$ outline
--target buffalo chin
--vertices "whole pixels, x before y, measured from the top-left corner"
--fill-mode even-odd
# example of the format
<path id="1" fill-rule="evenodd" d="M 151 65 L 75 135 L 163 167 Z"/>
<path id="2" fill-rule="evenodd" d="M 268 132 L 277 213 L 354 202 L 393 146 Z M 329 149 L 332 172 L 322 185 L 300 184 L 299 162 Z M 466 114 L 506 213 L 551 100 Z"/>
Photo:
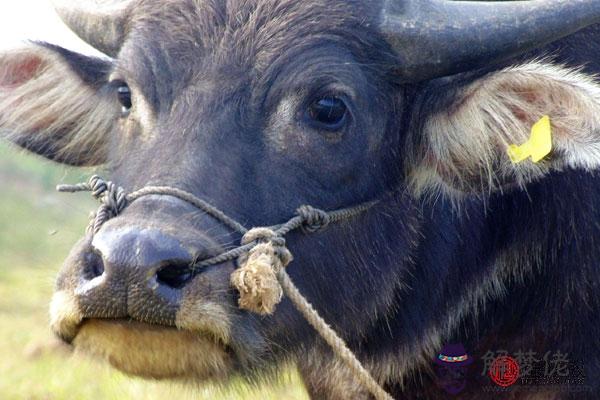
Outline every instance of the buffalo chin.
<path id="1" fill-rule="evenodd" d="M 195 332 L 125 320 L 112 320 L 90 319 L 82 323 L 73 341 L 76 351 L 102 358 L 118 369 L 128 374 L 154 379 L 201 380 L 225 380 L 231 368 L 231 356 L 227 353 L 226 348 L 215 339 Z"/>

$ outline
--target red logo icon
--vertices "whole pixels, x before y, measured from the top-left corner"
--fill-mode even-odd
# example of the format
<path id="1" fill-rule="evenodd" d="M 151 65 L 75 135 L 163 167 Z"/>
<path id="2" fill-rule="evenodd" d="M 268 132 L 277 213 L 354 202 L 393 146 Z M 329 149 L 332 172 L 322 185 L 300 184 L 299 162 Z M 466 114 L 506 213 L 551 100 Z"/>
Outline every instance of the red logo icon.
<path id="1" fill-rule="evenodd" d="M 511 357 L 507 356 L 500 356 L 495 359 L 492 364 L 489 370 L 489 374 L 492 381 L 498 385 L 503 387 L 507 387 L 513 385 L 517 380 L 519 376 L 519 366 L 515 359 Z"/>

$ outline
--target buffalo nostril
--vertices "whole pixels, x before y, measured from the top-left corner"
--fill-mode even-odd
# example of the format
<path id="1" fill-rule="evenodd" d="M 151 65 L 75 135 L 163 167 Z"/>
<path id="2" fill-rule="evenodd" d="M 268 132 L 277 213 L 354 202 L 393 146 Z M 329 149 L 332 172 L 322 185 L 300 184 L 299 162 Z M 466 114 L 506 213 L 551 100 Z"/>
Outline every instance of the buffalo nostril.
<path id="1" fill-rule="evenodd" d="M 102 275 L 104 272 L 104 264 L 102 258 L 98 254 L 92 253 L 88 253 L 85 258 L 85 269 L 84 267 L 85 277 L 89 280 L 91 280 Z"/>
<path id="2" fill-rule="evenodd" d="M 163 267 L 156 273 L 157 277 L 157 281 L 161 284 L 168 286 L 172 288 L 177 289 L 181 288 L 194 277 L 195 274 L 190 270 L 189 265 L 174 265 L 170 264 Z"/>

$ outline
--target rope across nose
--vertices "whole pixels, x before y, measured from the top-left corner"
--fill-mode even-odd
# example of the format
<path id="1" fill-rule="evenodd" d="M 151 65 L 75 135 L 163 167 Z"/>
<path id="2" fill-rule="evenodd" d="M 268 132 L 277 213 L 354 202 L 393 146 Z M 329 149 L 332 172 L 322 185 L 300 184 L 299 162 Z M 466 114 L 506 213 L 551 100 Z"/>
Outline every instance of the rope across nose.
<path id="1" fill-rule="evenodd" d="M 150 195 L 169 195 L 183 200 L 208 214 L 224 225 L 243 235 L 240 246 L 198 263 L 189 267 L 193 270 L 238 259 L 238 268 L 230 275 L 230 282 L 238 291 L 240 296 L 238 303 L 241 308 L 263 315 L 273 313 L 285 294 L 300 312 L 352 371 L 357 379 L 378 399 L 392 399 L 369 374 L 343 341 L 319 315 L 309 302 L 303 297 L 284 269 L 293 261 L 293 256 L 286 246 L 285 235 L 294 230 L 299 229 L 308 234 L 317 232 L 326 228 L 332 223 L 352 218 L 370 209 L 377 201 L 368 202 L 352 207 L 327 212 L 307 205 L 297 208 L 295 216 L 280 225 L 248 229 L 216 207 L 188 192 L 175 188 L 164 186 L 148 186 L 130 193 L 111 182 L 94 175 L 87 182 L 74 185 L 61 185 L 56 188 L 61 192 L 75 192 L 88 191 L 101 203 L 96 213 L 92 216 L 88 229 L 92 234 L 96 234 L 105 222 L 119 215 L 126 207 L 139 198 Z"/>
<path id="2" fill-rule="evenodd" d="M 335 219 L 339 220 L 351 217 L 366 210 L 369 204 L 342 210 L 338 210 L 331 213 L 307 205 L 299 206 L 294 217 L 285 223 L 274 227 L 259 227 L 248 230 L 240 224 L 215 207 L 190 193 L 175 188 L 165 187 L 147 187 L 129 194 L 121 187 L 94 174 L 87 182 L 74 185 L 61 185 L 56 188 L 61 192 L 73 192 L 88 191 L 101 203 L 96 213 L 92 214 L 87 230 L 93 234 L 98 233 L 104 223 L 117 216 L 132 202 L 144 196 L 153 195 L 170 195 L 183 200 L 201 209 L 216 219 L 243 235 L 240 246 L 189 267 L 194 271 L 200 268 L 219 264 L 237 259 L 239 267 L 231 276 L 231 284 L 240 292 L 239 307 L 260 314 L 272 314 L 283 297 L 283 292 L 277 276 L 294 258 L 287 248 L 284 236 L 291 231 L 300 228 L 306 233 L 314 233 L 324 229 Z"/>
<path id="3" fill-rule="evenodd" d="M 285 268 L 292 258 L 291 253 L 287 250 L 284 237 L 290 232 L 300 228 L 305 233 L 315 233 L 326 228 L 333 222 L 337 222 L 351 218 L 365 211 L 374 205 L 376 201 L 366 203 L 353 207 L 327 212 L 308 205 L 303 205 L 298 208 L 294 217 L 282 224 L 269 227 L 259 227 L 249 230 L 241 224 L 214 206 L 190 193 L 176 188 L 161 186 L 148 186 L 133 192 L 128 193 L 121 187 L 94 174 L 87 182 L 74 185 L 59 185 L 56 189 L 60 192 L 76 192 L 89 191 L 100 203 L 98 210 L 91 216 L 88 231 L 95 235 L 104 223 L 122 213 L 126 207 L 134 201 L 142 197 L 152 195 L 169 195 L 180 199 L 198 208 L 233 230 L 243 235 L 241 245 L 211 258 L 201 261 L 189 267 L 193 270 L 238 259 L 239 265 L 257 251 L 252 251 L 255 246 L 268 244 L 274 248 L 276 257 L 281 258 L 281 265 Z M 279 262 L 275 262 L 272 269 L 276 272 Z M 269 307 L 272 313 L 273 308 Z"/>

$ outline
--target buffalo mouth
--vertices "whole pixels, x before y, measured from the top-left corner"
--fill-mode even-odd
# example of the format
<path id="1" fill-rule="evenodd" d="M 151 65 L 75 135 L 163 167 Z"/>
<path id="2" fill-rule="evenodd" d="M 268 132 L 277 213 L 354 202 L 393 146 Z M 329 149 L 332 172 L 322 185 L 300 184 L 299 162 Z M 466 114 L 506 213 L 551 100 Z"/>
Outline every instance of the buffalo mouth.
<path id="1" fill-rule="evenodd" d="M 83 321 L 73 341 L 76 350 L 106 360 L 114 367 L 128 374 L 154 379 L 225 380 L 231 368 L 231 358 L 227 347 L 210 336 L 187 330 L 148 324 L 130 320 L 113 320 L 92 319 Z"/>
<path id="2" fill-rule="evenodd" d="M 51 304 L 50 313 L 52 330 L 63 340 L 73 345 L 76 351 L 107 361 L 111 365 L 125 373 L 151 379 L 206 380 L 225 380 L 232 369 L 233 360 L 230 342 L 230 323 L 224 307 L 208 302 L 189 304 L 183 303 L 174 325 L 160 325 L 148 323 L 130 318 L 89 318 L 80 310 L 74 297 L 63 291 L 59 291 L 54 294 Z"/>

